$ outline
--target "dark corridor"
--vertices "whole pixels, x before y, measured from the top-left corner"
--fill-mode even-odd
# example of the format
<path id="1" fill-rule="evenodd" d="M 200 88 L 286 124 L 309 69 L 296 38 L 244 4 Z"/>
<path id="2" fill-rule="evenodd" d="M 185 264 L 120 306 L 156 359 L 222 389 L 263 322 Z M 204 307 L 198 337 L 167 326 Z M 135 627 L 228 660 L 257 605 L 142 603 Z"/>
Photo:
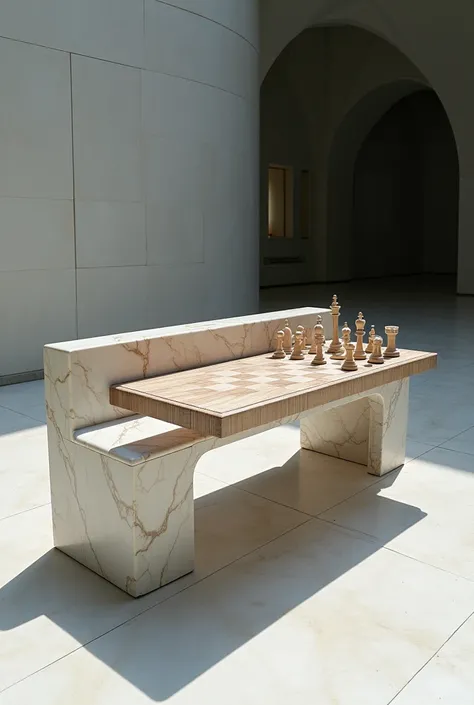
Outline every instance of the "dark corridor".
<path id="1" fill-rule="evenodd" d="M 354 277 L 358 278 L 425 273 L 455 273 L 457 269 L 457 244 L 459 177 L 458 159 L 454 135 L 443 107 L 433 90 L 417 92 L 399 101 L 374 126 L 360 148 L 355 165 L 353 235 Z"/>

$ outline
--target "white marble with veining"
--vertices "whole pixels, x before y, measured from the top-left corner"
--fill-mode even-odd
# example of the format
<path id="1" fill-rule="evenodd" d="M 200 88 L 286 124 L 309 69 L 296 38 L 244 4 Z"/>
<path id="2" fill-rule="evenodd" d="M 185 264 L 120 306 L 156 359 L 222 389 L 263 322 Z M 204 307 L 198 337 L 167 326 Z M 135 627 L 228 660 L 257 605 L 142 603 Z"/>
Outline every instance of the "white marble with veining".
<path id="1" fill-rule="evenodd" d="M 197 365 L 268 352 L 274 344 L 275 333 L 286 318 L 294 325 L 312 326 L 321 312 L 327 319 L 327 310 L 302 309 L 153 331 L 52 345 L 45 348 L 45 384 L 54 540 L 58 548 L 135 597 L 167 584 L 194 570 L 194 521 L 193 480 L 196 464 L 203 453 L 225 442 L 214 438 L 202 438 L 193 432 L 154 420 L 132 415 L 108 404 L 109 386 L 121 380 L 160 374 Z"/>
<path id="2" fill-rule="evenodd" d="M 357 395 L 324 407 L 313 412 L 301 420 L 301 444 L 303 448 L 359 463 L 367 465 L 370 473 L 376 475 L 383 475 L 404 464 L 408 415 L 409 379 L 404 379 L 383 386 L 366 393 Z"/>
<path id="3" fill-rule="evenodd" d="M 171 335 L 169 329 L 157 330 L 149 337 L 137 333 L 133 343 L 131 335 L 45 346 L 45 383 L 54 539 L 58 548 L 135 597 L 145 594 L 191 572 L 194 567 L 194 518 L 193 481 L 195 469 L 201 457 L 211 450 L 278 426 L 301 420 L 301 444 L 303 448 L 365 465 L 372 475 L 382 475 L 403 464 L 405 457 L 408 393 L 407 379 L 327 404 L 322 408 L 286 418 L 226 439 L 199 436 L 195 432 L 145 417 L 131 415 L 108 404 L 109 385 L 117 381 L 114 374 L 131 379 L 130 359 L 139 366 L 142 377 L 169 371 L 244 355 L 254 355 L 271 350 L 275 332 L 286 318 L 294 325 L 299 321 L 310 327 L 321 309 L 301 309 L 245 318 L 235 321 L 216 322 L 209 326 L 181 326 Z"/>
<path id="4" fill-rule="evenodd" d="M 325 326 L 329 326 L 330 315 L 325 308 L 304 308 L 188 325 L 61 343 L 46 346 L 44 353 L 46 399 L 55 423 L 63 435 L 71 439 L 75 430 L 125 416 L 131 416 L 130 412 L 109 405 L 109 389 L 111 385 L 230 360 L 241 357 L 262 354 L 272 349 L 277 331 L 287 318 L 294 329 L 299 324 L 311 327 L 315 324 L 317 314 L 322 315 Z"/>
<path id="5" fill-rule="evenodd" d="M 76 434 L 75 443 L 63 438 L 53 422 L 48 424 L 51 489 L 55 546 L 135 597 L 167 584 L 194 570 L 194 521 L 193 478 L 198 461 L 206 453 L 227 444 L 300 419 L 303 429 L 313 412 L 305 412 L 229 438 L 197 438 L 190 444 L 189 431 L 184 430 L 185 442 L 176 437 L 181 431 L 168 424 L 172 438 L 177 438 L 177 447 L 163 450 L 159 437 L 154 453 L 149 452 L 155 442 L 153 437 L 136 441 L 134 436 L 142 423 L 154 433 L 161 423 L 139 417 L 124 419 L 103 425 L 101 429 L 86 429 Z M 383 474 L 403 463 L 393 448 L 394 426 L 400 437 L 398 451 L 404 452 L 404 434 L 406 430 L 406 410 L 404 404 L 398 412 L 395 400 L 400 398 L 404 383 L 399 382 L 370 391 L 371 413 L 366 447 L 369 451 L 365 464 L 372 474 Z M 358 395 L 347 400 L 351 408 L 364 401 Z M 327 410 L 343 408 L 342 401 L 327 404 Z M 114 437 L 118 449 L 111 446 Z M 139 457 L 144 448 L 149 453 Z M 103 445 L 98 443 L 103 433 Z M 129 446 L 124 442 L 127 438 L 131 441 Z"/>

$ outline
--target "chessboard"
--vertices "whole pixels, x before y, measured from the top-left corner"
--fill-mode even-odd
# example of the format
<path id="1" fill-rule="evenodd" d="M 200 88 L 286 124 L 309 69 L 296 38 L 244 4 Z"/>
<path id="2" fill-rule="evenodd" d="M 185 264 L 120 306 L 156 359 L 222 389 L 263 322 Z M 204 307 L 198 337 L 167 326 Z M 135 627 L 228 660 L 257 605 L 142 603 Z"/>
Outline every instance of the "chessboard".
<path id="1" fill-rule="evenodd" d="M 306 353 L 303 360 L 272 359 L 272 353 L 225 362 L 115 386 L 110 389 L 110 402 L 115 406 L 195 430 L 203 435 L 225 437 L 306 411 L 312 408 L 435 368 L 437 354 L 406 350 L 400 350 L 400 357 L 387 360 L 383 365 L 372 365 L 367 362 L 359 363 L 358 371 L 346 372 L 341 370 L 341 362 L 329 358 L 325 366 L 311 366 L 312 357 Z"/>

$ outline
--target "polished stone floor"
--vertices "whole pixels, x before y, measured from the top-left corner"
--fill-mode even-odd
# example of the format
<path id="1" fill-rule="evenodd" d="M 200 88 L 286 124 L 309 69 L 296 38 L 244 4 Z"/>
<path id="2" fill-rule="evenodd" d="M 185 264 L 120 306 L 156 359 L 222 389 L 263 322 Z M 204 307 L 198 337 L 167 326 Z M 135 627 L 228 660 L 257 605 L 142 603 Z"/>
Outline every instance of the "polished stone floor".
<path id="1" fill-rule="evenodd" d="M 384 324 L 400 324 L 400 346 L 439 351 L 439 369 L 412 381 L 407 464 L 379 481 L 360 466 L 300 451 L 297 427 L 283 427 L 207 454 L 199 465 L 195 483 L 197 551 L 196 573 L 136 601 L 52 548 L 46 444 L 41 381 L 0 389 L 0 705 L 131 705 L 167 701 L 172 705 L 389 705 L 474 705 L 474 372 L 474 298 L 454 297 L 451 281 L 442 277 L 338 285 L 337 290 L 343 307 L 342 320 L 353 321 L 360 307 L 381 332 Z M 303 305 L 328 305 L 333 286 L 283 288 L 261 292 L 263 310 Z"/>

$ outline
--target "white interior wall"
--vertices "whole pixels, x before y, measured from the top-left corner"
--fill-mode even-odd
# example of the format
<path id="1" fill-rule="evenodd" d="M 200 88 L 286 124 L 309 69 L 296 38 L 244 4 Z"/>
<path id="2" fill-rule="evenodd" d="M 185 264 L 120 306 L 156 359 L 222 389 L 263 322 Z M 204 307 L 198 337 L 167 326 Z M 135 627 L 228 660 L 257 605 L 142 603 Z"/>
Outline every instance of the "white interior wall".
<path id="1" fill-rule="evenodd" d="M 42 346 L 48 342 L 247 313 L 257 309 L 258 285 L 258 0 L 2 0 L 0 7 L 0 285 L 0 376 L 42 368 Z"/>
<path id="2" fill-rule="evenodd" d="M 474 23 L 474 7 L 469 0 L 453 0 L 447 9 L 446 3 L 441 0 L 399 0 L 380 0 L 376 3 L 361 3 L 354 0 L 343 0 L 337 3 L 329 3 L 321 0 L 260 0 L 261 20 L 261 80 L 265 77 L 270 67 L 288 43 L 309 27 L 329 25 L 351 25 L 363 28 L 385 39 L 400 50 L 419 70 L 439 96 L 447 113 L 454 132 L 458 149 L 460 170 L 458 272 L 458 292 L 474 294 L 474 164 L 474 95 L 471 91 L 469 69 L 474 61 L 473 27 Z"/>

